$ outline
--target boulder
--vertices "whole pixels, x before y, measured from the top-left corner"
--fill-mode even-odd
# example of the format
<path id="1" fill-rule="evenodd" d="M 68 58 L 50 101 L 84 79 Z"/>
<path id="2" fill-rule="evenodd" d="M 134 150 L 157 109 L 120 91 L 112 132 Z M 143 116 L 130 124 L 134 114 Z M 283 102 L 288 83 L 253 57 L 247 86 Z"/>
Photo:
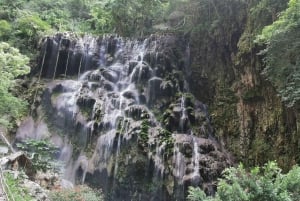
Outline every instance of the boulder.
<path id="1" fill-rule="evenodd" d="M 137 97 L 137 95 L 136 91 L 133 91 L 129 90 L 122 93 L 122 95 L 126 98 L 130 99 L 134 99 L 134 101 Z"/>
<path id="2" fill-rule="evenodd" d="M 136 66 L 137 66 L 138 62 L 139 61 L 129 61 L 129 65 L 128 74 L 129 76 L 133 71 Z"/>
<path id="3" fill-rule="evenodd" d="M 161 90 L 160 92 L 160 86 L 163 81 L 161 78 L 157 77 L 155 77 L 151 78 L 148 82 L 149 98 L 149 101 L 148 99 L 149 104 L 152 104 L 155 100 L 155 99 L 159 97 L 161 93 L 160 94 Z"/>
<path id="4" fill-rule="evenodd" d="M 143 62 L 143 63 L 138 64 L 133 71 L 131 75 L 131 80 L 136 83 L 140 83 L 141 82 L 143 83 L 149 79 L 152 75 L 152 68 L 151 70 L 150 66 Z"/>
<path id="5" fill-rule="evenodd" d="M 117 73 L 111 70 L 107 69 L 106 69 L 101 72 L 103 77 L 107 80 L 111 82 L 116 83 L 118 81 L 119 77 Z"/>
<path id="6" fill-rule="evenodd" d="M 20 169 L 24 169 L 26 174 L 30 176 L 34 175 L 35 171 L 32 165 L 33 165 L 31 159 L 26 156 L 24 152 L 19 151 L 11 154 L 1 159 L 1 166 L 5 168 L 6 169 L 11 169 L 16 171 Z"/>

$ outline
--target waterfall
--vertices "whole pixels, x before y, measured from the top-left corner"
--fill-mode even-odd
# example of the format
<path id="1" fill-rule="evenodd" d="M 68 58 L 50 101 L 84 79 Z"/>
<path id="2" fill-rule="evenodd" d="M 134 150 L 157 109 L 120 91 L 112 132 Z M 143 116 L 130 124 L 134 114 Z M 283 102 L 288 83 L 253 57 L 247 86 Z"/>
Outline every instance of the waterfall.
<path id="1" fill-rule="evenodd" d="M 49 132 L 59 140 L 51 140 L 60 147 L 60 154 L 59 158 L 65 165 L 63 178 L 75 185 L 85 183 L 96 188 L 101 187 L 106 194 L 111 196 L 111 200 L 117 201 L 126 200 L 180 200 L 185 193 L 188 184 L 200 185 L 216 178 L 200 175 L 200 170 L 216 168 L 212 163 L 201 166 L 200 160 L 215 161 L 224 161 L 224 156 L 219 152 L 209 155 L 213 151 L 218 150 L 217 142 L 209 139 L 202 139 L 203 133 L 210 129 L 207 108 L 193 97 L 189 93 L 188 81 L 190 52 L 189 47 L 177 45 L 173 36 L 160 36 L 154 35 L 144 39 L 137 39 L 133 40 L 116 36 L 108 35 L 96 38 L 91 36 L 73 37 L 59 35 L 48 39 L 43 54 L 41 74 L 43 78 L 50 78 L 54 71 L 54 80 L 48 83 L 43 97 L 41 119 L 48 123 Z M 36 124 L 32 120 L 19 129 L 19 136 L 29 136 L 24 130 L 29 127 L 34 131 Z M 64 74 L 64 79 L 57 79 L 60 74 Z M 184 56 L 184 60 L 179 59 Z"/>
<path id="2" fill-rule="evenodd" d="M 185 164 L 185 159 L 184 155 L 180 152 L 179 147 L 179 146 L 176 142 L 174 149 L 173 159 L 174 167 L 174 176 L 178 178 L 180 184 L 181 183 L 182 185 L 183 181 L 183 178 L 185 174 L 186 169 Z"/>
<path id="3" fill-rule="evenodd" d="M 66 115 L 62 118 L 68 118 L 65 113 L 69 113 L 72 119 L 83 125 L 84 128 L 89 128 L 91 135 L 95 132 L 95 124 L 102 128 L 97 131 L 101 133 L 97 140 L 96 149 L 92 157 L 89 162 L 99 170 L 107 169 L 109 175 L 111 175 L 113 170 L 112 167 L 108 167 L 111 162 L 111 157 L 115 157 L 115 163 L 114 172 L 117 172 L 118 168 L 117 160 L 119 156 L 121 144 L 121 135 L 126 136 L 126 129 L 119 129 L 125 133 L 118 134 L 117 145 L 117 151 L 115 151 L 114 144 L 119 125 L 124 126 L 127 119 L 142 115 L 135 110 L 139 110 L 149 113 L 145 106 L 140 105 L 139 94 L 136 88 L 136 83 L 142 82 L 144 60 L 143 62 L 143 56 L 147 42 L 147 40 L 142 42 L 138 41 L 124 41 L 120 38 L 116 38 L 115 44 L 108 43 L 106 39 L 102 39 L 100 46 L 99 57 L 99 68 L 92 70 L 84 71 L 88 58 L 96 48 L 89 48 L 94 46 L 94 41 L 89 38 L 84 38 L 77 43 L 76 48 L 82 47 L 84 54 L 80 58 L 79 64 L 78 79 L 73 81 L 67 80 L 61 82 L 60 85 L 63 89 L 60 94 L 54 100 L 57 109 L 61 115 Z M 130 73 L 128 60 L 124 62 L 124 58 L 130 56 L 131 60 L 138 61 L 135 67 Z M 92 110 L 92 114 L 87 117 L 92 120 L 84 120 L 84 115 L 82 109 L 87 110 Z M 72 169 L 66 169 L 65 175 L 73 176 L 76 170 Z M 97 93 L 91 93 L 96 84 L 104 86 L 103 88 L 97 88 Z M 69 178 L 70 181 L 75 181 L 75 178 Z M 110 64 L 106 64 L 106 60 L 110 60 Z M 161 160 L 161 156 L 157 156 L 157 160 Z M 93 42 L 90 45 L 86 42 Z M 124 45 L 127 52 L 124 52 Z M 73 165 L 76 169 L 79 166 Z M 76 162 L 71 162 L 71 164 L 76 164 Z M 132 78 L 137 75 L 137 78 Z M 67 173 L 70 171 L 74 173 Z"/>
<path id="4" fill-rule="evenodd" d="M 54 70 L 53 77 L 52 79 L 54 80 L 55 79 L 58 65 L 58 63 L 60 55 L 61 41 L 59 41 L 58 45 L 58 49 L 56 58 Z"/>
<path id="5" fill-rule="evenodd" d="M 197 176 L 201 176 L 199 175 L 199 171 L 200 165 L 199 167 L 200 158 L 198 144 L 195 138 L 193 136 L 193 159 L 192 157 L 193 165 L 193 173 L 192 173 L 194 177 Z"/>
<path id="6" fill-rule="evenodd" d="M 185 125 L 187 122 L 188 116 L 187 118 L 187 113 L 185 105 L 185 98 L 182 94 L 180 105 L 181 111 L 180 121 L 179 124 L 180 132 L 183 133 L 184 133 L 185 129 Z"/>

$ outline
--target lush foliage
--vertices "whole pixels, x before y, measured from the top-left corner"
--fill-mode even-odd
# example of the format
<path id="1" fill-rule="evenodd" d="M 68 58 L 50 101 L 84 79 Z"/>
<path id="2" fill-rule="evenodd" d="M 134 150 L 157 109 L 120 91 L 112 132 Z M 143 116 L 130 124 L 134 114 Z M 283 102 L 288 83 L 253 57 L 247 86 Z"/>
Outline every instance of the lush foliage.
<path id="1" fill-rule="evenodd" d="M 239 56 L 241 56 L 246 53 L 250 53 L 254 50 L 255 45 L 254 41 L 256 36 L 260 33 L 265 26 L 270 24 L 275 21 L 278 17 L 278 12 L 279 14 L 282 10 L 286 9 L 286 1 L 270 0 L 262 0 L 256 1 L 258 0 L 254 1 L 251 1 L 249 5 L 250 9 L 248 9 L 248 19 L 246 25 L 246 27 L 242 35 L 239 40 L 238 44 L 239 52 Z"/>
<path id="2" fill-rule="evenodd" d="M 134 0 L 113 0 L 107 1 L 96 2 L 94 7 L 91 10 L 90 14 L 92 17 L 89 21 L 91 24 L 92 31 L 95 33 L 99 33 L 114 32 L 125 36 L 140 35 L 151 32 L 152 30 L 152 25 L 161 21 L 163 17 L 164 12 L 168 4 L 166 2 L 159 0 L 155 0 L 151 1 L 147 0 L 142 0 L 138 1 Z"/>
<path id="3" fill-rule="evenodd" d="M 267 45 L 267 48 L 261 53 L 265 55 L 266 67 L 263 73 L 267 79 L 271 81 L 277 89 L 281 96 L 283 101 L 289 106 L 292 106 L 300 100 L 300 30 L 300 0 L 290 0 L 288 8 L 283 12 L 281 14 L 278 20 L 275 21 L 272 25 L 268 26 L 263 29 L 262 34 L 257 37 L 257 42 L 263 43 Z"/>
<path id="4" fill-rule="evenodd" d="M 57 1 L 45 0 L 33 0 L 29 1 L 21 0 L 13 1 L 5 0 L 0 3 L 0 24 L 3 25 L 0 29 L 0 40 L 5 38 L 10 40 L 17 48 L 19 44 L 16 39 L 28 39 L 23 41 L 32 47 L 36 46 L 39 36 L 58 31 L 87 32 L 97 34 L 109 33 L 114 32 L 126 36 L 130 36 L 139 34 L 148 33 L 152 29 L 152 25 L 163 20 L 163 15 L 168 5 L 168 1 L 155 0 L 151 1 L 147 0 L 138 1 L 134 0 L 106 0 L 102 1 L 92 0 L 61 0 Z M 11 33 L 6 35 L 10 29 Z"/>
<path id="5" fill-rule="evenodd" d="M 86 186 L 77 186 L 76 188 L 72 189 L 63 190 L 63 189 L 51 192 L 50 196 L 51 200 L 56 201 L 71 201 L 69 200 L 76 201 L 103 201 L 104 199 L 102 194 L 101 191 L 95 191 L 92 189 Z"/>
<path id="6" fill-rule="evenodd" d="M 22 178 L 20 178 L 15 179 L 13 174 L 12 174 L 8 172 L 4 174 L 4 180 L 7 185 L 6 187 L 6 191 L 8 195 L 9 200 L 22 201 L 32 201 L 33 199 L 29 194 L 27 190 L 28 189 L 26 189 L 20 185 Z M 21 175 L 19 175 L 19 177 L 23 176 Z"/>
<path id="7" fill-rule="evenodd" d="M 49 142 L 44 140 L 39 140 L 29 139 L 25 141 L 20 143 L 17 143 L 17 147 L 21 150 L 26 152 L 27 154 L 32 156 L 32 160 L 34 170 L 40 170 L 45 171 L 49 169 L 55 169 L 57 164 L 53 161 L 55 157 L 58 152 L 58 148 L 53 144 Z"/>
<path id="8" fill-rule="evenodd" d="M 216 197 L 206 196 L 204 192 L 199 188 L 190 187 L 189 191 L 188 200 L 193 201 L 229 201 L 227 200 L 236 201 L 264 201 L 268 200 L 277 201 L 298 201 L 300 197 L 300 167 L 296 166 L 289 172 L 286 174 L 282 174 L 280 169 L 275 162 L 269 162 L 261 168 L 256 167 L 247 172 L 244 167 L 240 165 L 236 168 L 229 168 L 224 171 L 224 177 L 219 181 L 217 189 L 218 190 L 215 196 Z"/>
<path id="9" fill-rule="evenodd" d="M 0 41 L 0 81 L 1 79 L 0 88 L 0 125 L 5 126 L 9 126 L 9 122 L 12 118 L 16 118 L 20 117 L 25 110 L 25 106 L 23 102 L 15 97 L 13 95 L 10 90 L 14 85 L 15 83 L 14 79 L 21 75 L 28 73 L 30 69 L 27 65 L 29 59 L 25 56 L 19 53 L 18 49 L 12 47 L 8 44 Z"/>
<path id="10" fill-rule="evenodd" d="M 117 32 L 128 34 L 132 33 L 133 30 L 140 32 L 141 35 L 143 32 L 148 31 L 152 28 L 152 24 L 156 22 L 161 15 L 161 8 L 163 8 L 161 0 L 152 0 L 154 1 L 142 0 L 138 1 L 134 0 L 129 0 L 125 1 L 121 0 L 115 0 L 111 5 L 111 9 L 112 15 Z"/>

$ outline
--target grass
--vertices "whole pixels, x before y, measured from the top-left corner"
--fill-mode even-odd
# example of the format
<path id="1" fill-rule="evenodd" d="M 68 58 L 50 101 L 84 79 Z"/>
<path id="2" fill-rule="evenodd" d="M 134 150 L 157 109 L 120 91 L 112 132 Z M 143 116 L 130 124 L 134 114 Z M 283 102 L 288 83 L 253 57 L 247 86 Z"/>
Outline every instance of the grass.
<path id="1" fill-rule="evenodd" d="M 28 194 L 28 190 L 21 186 L 20 182 L 21 182 L 20 178 L 14 178 L 14 177 L 11 173 L 7 172 L 4 175 L 4 181 L 7 185 L 5 188 L 8 195 L 8 199 L 10 200 L 19 201 L 33 201 L 34 199 Z"/>

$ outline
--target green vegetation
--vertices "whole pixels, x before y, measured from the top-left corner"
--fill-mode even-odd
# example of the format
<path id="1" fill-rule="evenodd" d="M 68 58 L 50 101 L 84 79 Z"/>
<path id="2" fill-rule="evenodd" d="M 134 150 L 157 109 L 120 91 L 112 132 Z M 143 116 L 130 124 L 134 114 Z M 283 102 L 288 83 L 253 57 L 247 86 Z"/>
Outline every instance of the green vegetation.
<path id="1" fill-rule="evenodd" d="M 21 0 L 12 1 L 8 0 L 4 0 L 0 2 L 0 40 L 8 41 L 9 44 L 20 49 L 22 53 L 32 56 L 34 55 L 33 49 L 37 49 L 38 43 L 41 37 L 58 32 L 69 31 L 79 33 L 101 34 L 108 33 L 116 33 L 124 36 L 128 36 L 148 34 L 151 32 L 153 24 L 163 21 L 163 15 L 168 5 L 167 1 L 156 0 L 152 1 L 145 0 L 141 1 L 131 0 L 106 0 L 102 1 L 94 0 L 61 0 L 57 1 L 45 0 L 33 0 L 29 1 Z"/>
<path id="2" fill-rule="evenodd" d="M 56 155 L 58 151 L 58 149 L 56 146 L 49 142 L 44 140 L 39 140 L 29 139 L 25 141 L 20 143 L 17 143 L 17 147 L 21 150 L 26 152 L 27 154 L 32 156 L 32 162 L 34 170 L 40 170 L 45 171 L 50 169 L 54 169 L 56 165 L 54 161 L 55 157 L 55 153 Z"/>
<path id="3" fill-rule="evenodd" d="M 227 200 L 236 201 L 264 201 L 268 200 L 277 201 L 298 201 L 300 198 L 300 167 L 296 166 L 286 174 L 281 174 L 281 169 L 277 166 L 276 162 L 269 162 L 262 167 L 263 168 L 256 167 L 247 172 L 243 166 L 244 165 L 240 165 L 236 168 L 230 168 L 226 169 L 223 173 L 223 178 L 219 181 L 217 189 L 218 189 L 215 197 L 207 196 L 205 194 L 200 188 L 190 187 L 189 189 L 188 200 L 193 201 L 229 201 Z"/>
<path id="4" fill-rule="evenodd" d="M 159 145 L 165 144 L 164 145 L 164 155 L 165 159 L 172 155 L 173 154 L 174 142 L 175 141 L 173 137 L 172 139 L 172 133 L 165 129 L 161 129 L 163 128 L 159 129 Z"/>
<path id="5" fill-rule="evenodd" d="M 28 57 L 25 56 L 19 53 L 19 50 L 10 46 L 8 43 L 0 42 L 0 81 L 1 79 L 0 88 L 0 126 L 8 127 L 12 125 L 12 120 L 15 120 L 24 114 L 25 110 L 25 103 L 19 99 L 14 96 L 11 91 L 14 86 L 16 78 L 20 76 L 28 73 L 30 68 L 27 65 L 29 61 Z"/>
<path id="6" fill-rule="evenodd" d="M 151 1 L 147 0 L 142 0 L 138 1 L 134 0 L 126 0 L 128 1 L 120 0 L 113 0 L 115 1 L 110 1 L 106 4 L 105 4 L 103 8 L 104 12 L 102 11 L 105 14 L 102 16 L 106 17 L 108 13 L 110 13 L 111 19 L 111 24 L 114 29 L 114 31 L 120 34 L 129 36 L 134 34 L 143 35 L 143 33 L 151 31 L 152 25 L 158 21 L 161 20 L 164 10 L 166 6 L 161 0 L 155 0 Z M 103 20 L 101 17 L 100 20 L 96 20 L 101 22 L 101 18 Z M 103 18 L 107 21 L 107 18 Z"/>
<path id="7" fill-rule="evenodd" d="M 245 29 L 239 40 L 238 45 L 239 50 L 238 55 L 241 56 L 248 53 L 253 53 L 253 49 L 255 48 L 255 44 L 254 42 L 255 38 L 262 30 L 265 26 L 271 23 L 277 19 L 277 17 L 278 13 L 286 8 L 286 1 L 268 0 L 263 0 L 257 1 L 258 0 L 249 2 L 249 6 L 250 8 L 248 12 L 248 18 Z"/>
<path id="8" fill-rule="evenodd" d="M 4 180 L 7 185 L 6 187 L 6 191 L 8 195 L 9 200 L 22 201 L 32 201 L 33 199 L 28 193 L 27 189 L 26 189 L 20 185 L 21 180 L 22 182 L 22 177 L 21 179 L 19 174 L 19 178 L 15 179 L 13 174 L 9 172 L 8 172 L 4 174 Z"/>
<path id="9" fill-rule="evenodd" d="M 148 134 L 150 126 L 148 125 L 150 124 L 148 119 L 143 119 L 142 122 L 141 127 L 140 138 L 140 142 L 144 147 L 148 147 L 147 146 L 149 138 L 149 132 Z"/>
<path id="10" fill-rule="evenodd" d="M 72 189 L 63 189 L 54 191 L 50 193 L 50 199 L 54 201 L 71 201 L 69 200 L 76 201 L 103 201 L 104 199 L 101 191 L 96 191 L 86 186 L 77 186 L 76 188 Z"/>
<path id="11" fill-rule="evenodd" d="M 287 106 L 291 107 L 297 103 L 300 99 L 300 36 L 300 0 L 290 0 L 287 8 L 273 24 L 265 27 L 262 32 L 262 34 L 257 36 L 257 42 L 267 45 L 266 49 L 260 53 L 266 56 L 265 57 L 266 67 L 263 73 L 266 77 L 274 85 L 281 96 L 283 101 L 285 102 Z"/>

